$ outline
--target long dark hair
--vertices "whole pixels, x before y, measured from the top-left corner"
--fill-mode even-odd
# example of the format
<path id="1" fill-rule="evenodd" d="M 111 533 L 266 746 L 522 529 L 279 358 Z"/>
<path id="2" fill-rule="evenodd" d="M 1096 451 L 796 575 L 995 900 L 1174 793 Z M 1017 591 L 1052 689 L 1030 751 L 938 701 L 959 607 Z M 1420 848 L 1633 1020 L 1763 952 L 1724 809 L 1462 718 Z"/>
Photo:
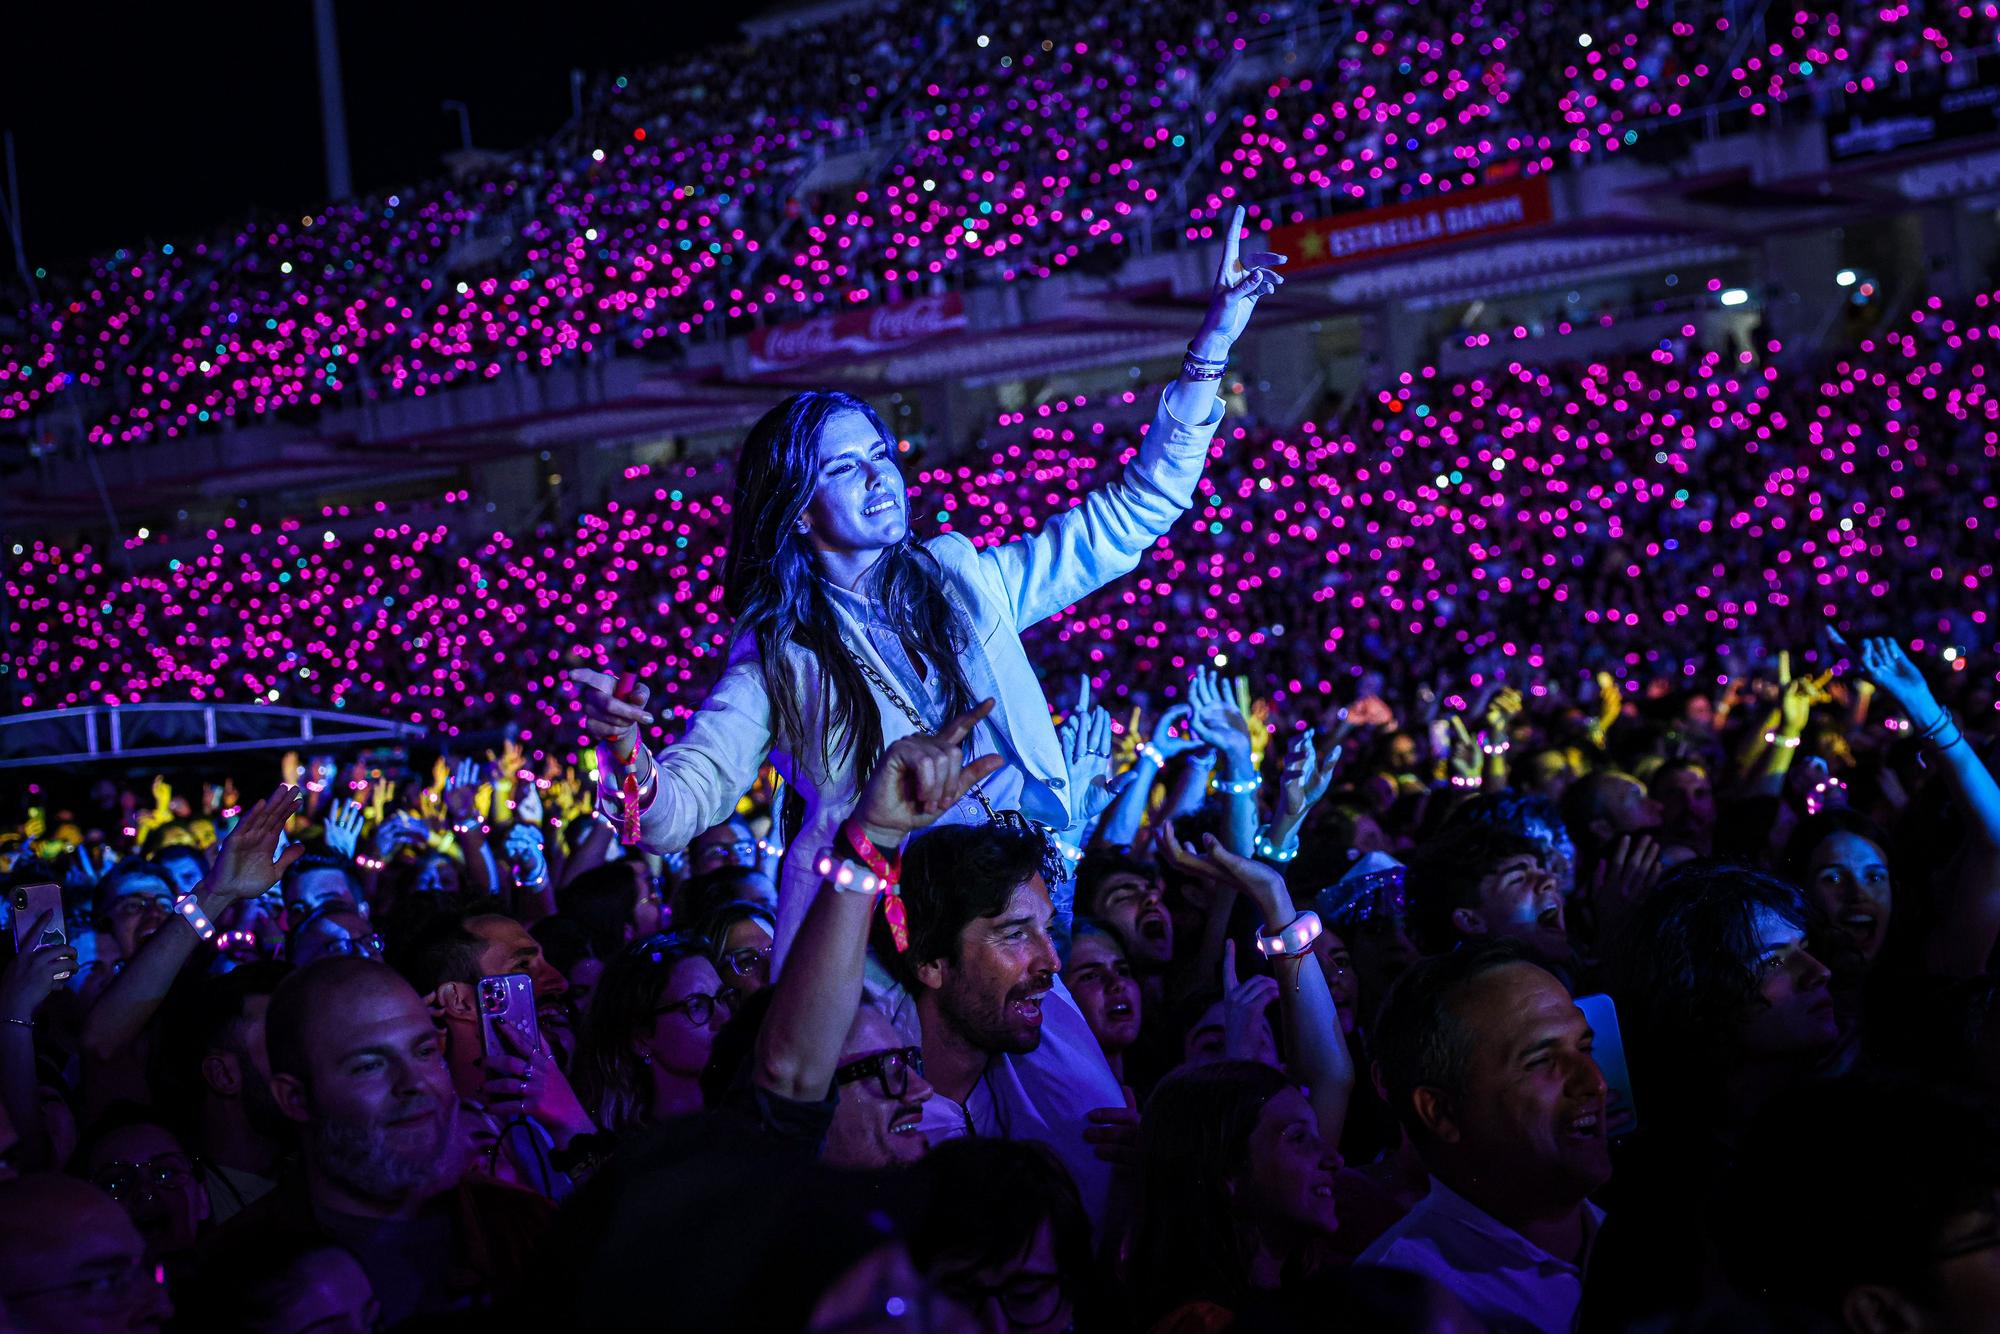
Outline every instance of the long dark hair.
<path id="1" fill-rule="evenodd" d="M 842 643 L 837 615 L 814 549 L 796 530 L 817 485 L 819 439 L 828 421 L 843 410 L 861 413 L 893 451 L 894 438 L 878 414 L 863 400 L 836 390 L 808 390 L 790 396 L 768 411 L 749 432 L 737 458 L 732 533 L 725 569 L 726 606 L 741 631 L 752 635 L 760 654 L 777 742 L 795 756 L 806 744 L 818 744 L 825 764 L 842 751 L 854 755 L 857 783 L 867 780 L 883 748 L 883 727 L 866 680 Z M 909 536 L 883 553 L 873 572 L 875 600 L 887 622 L 941 676 L 945 717 L 927 720 L 934 725 L 969 709 L 973 697 L 958 658 L 971 636 L 947 597 L 942 567 Z M 800 681 L 784 650 L 793 642 L 804 648 L 816 664 L 828 706 L 825 728 L 812 730 L 801 702 Z"/>
<path id="2" fill-rule="evenodd" d="M 1607 988 L 1617 1004 L 1635 1083 L 1635 1098 L 1657 1124 L 1670 1123 L 1673 1130 L 1699 1129 L 1719 1115 L 1727 1077 L 1744 1062 L 1742 1031 L 1763 1003 L 1759 990 L 1757 913 L 1766 910 L 1807 935 L 1806 947 L 1834 973 L 1831 985 L 1838 993 L 1851 975 L 1853 948 L 1803 891 L 1779 879 L 1744 866 L 1711 862 L 1689 864 L 1664 880 L 1629 916 L 1606 959 Z"/>
<path id="3" fill-rule="evenodd" d="M 1282 1072 L 1260 1062 L 1228 1060 L 1182 1069 L 1163 1080 L 1146 1105 L 1141 1125 L 1142 1165 L 1138 1221 L 1131 1258 L 1132 1288 L 1139 1295 L 1146 1324 L 1189 1300 L 1210 1300 L 1235 1309 L 1251 1292 L 1249 1268 L 1257 1246 L 1256 1235 L 1231 1194 L 1230 1181 L 1249 1172 L 1250 1138 L 1267 1102 L 1293 1084 Z"/>
<path id="4" fill-rule="evenodd" d="M 686 959 L 707 957 L 703 940 L 686 935 L 658 935 L 630 943 L 608 963 L 598 985 L 576 1058 L 574 1073 L 577 1094 L 603 1130 L 620 1135 L 650 1121 L 652 1090 L 650 1076 L 632 1046 L 633 1038 L 649 1031 L 657 1021 L 656 1009 L 675 968 Z"/>

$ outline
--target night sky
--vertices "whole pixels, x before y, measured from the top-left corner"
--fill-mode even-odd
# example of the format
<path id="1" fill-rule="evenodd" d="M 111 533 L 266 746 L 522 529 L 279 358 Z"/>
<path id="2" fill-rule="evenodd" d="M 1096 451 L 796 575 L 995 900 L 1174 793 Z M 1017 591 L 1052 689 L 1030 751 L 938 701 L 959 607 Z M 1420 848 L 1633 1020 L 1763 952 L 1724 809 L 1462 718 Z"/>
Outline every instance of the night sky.
<path id="1" fill-rule="evenodd" d="M 326 202 L 311 0 L 206 0 L 191 6 L 39 5 L 0 17 L 0 126 L 16 135 L 26 250 L 34 264 L 50 267 L 121 246 L 189 240 L 256 208 L 295 212 Z M 458 120 L 439 108 L 445 98 L 469 102 L 475 143 L 482 148 L 515 148 L 558 128 L 570 115 L 570 68 L 594 72 L 655 64 L 729 36 L 735 22 L 772 6 L 761 2 L 712 5 L 565 0 L 562 4 L 426 3 L 422 0 L 337 0 L 354 187 L 360 195 L 443 175 L 442 154 L 459 146 Z M 13 286 L 12 244 L 0 236 L 0 285 Z"/>

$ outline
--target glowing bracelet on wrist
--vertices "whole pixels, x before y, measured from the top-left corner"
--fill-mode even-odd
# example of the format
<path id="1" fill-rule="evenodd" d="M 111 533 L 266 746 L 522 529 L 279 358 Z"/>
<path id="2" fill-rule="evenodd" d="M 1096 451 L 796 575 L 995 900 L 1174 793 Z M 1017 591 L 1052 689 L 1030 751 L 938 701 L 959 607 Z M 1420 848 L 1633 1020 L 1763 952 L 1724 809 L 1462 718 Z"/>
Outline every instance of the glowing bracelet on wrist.
<path id="1" fill-rule="evenodd" d="M 1261 786 L 1261 780 L 1256 778 L 1228 781 L 1216 780 L 1212 785 L 1216 792 L 1231 796 L 1254 795 Z"/>
<path id="2" fill-rule="evenodd" d="M 1164 767 L 1167 759 L 1157 746 L 1149 742 L 1139 749 L 1141 758 L 1157 767 Z"/>
<path id="3" fill-rule="evenodd" d="M 1764 740 L 1769 745 L 1790 749 L 1794 749 L 1800 746 L 1802 742 L 1802 737 L 1787 737 L 1774 731 L 1764 733 Z"/>
<path id="4" fill-rule="evenodd" d="M 216 928 L 200 906 L 197 896 L 193 894 L 186 894 L 174 902 L 174 911 L 184 919 L 204 942 L 212 941 L 216 935 Z"/>
<path id="5" fill-rule="evenodd" d="M 1302 955 L 1308 952 L 1323 930 L 1321 920 L 1315 912 L 1307 910 L 1299 913 L 1291 923 L 1272 935 L 1260 935 L 1255 942 L 1259 952 L 1270 958 L 1282 958 Z"/>
<path id="6" fill-rule="evenodd" d="M 1254 846 L 1255 855 L 1260 859 L 1279 864 L 1289 863 L 1299 855 L 1300 847 L 1295 835 L 1288 841 L 1288 845 L 1281 848 L 1268 837 L 1268 827 L 1256 835 Z"/>
<path id="7" fill-rule="evenodd" d="M 893 858 L 876 847 L 858 822 L 850 818 L 839 827 L 838 834 L 883 884 L 881 888 L 883 913 L 898 953 L 907 952 L 910 944 L 905 907 L 897 888 L 900 871 L 900 853 Z"/>
<path id="8" fill-rule="evenodd" d="M 838 859 L 829 851 L 818 860 L 817 869 L 822 878 L 832 883 L 837 891 L 858 893 L 872 895 L 884 890 L 885 882 L 868 868 L 851 859 Z"/>

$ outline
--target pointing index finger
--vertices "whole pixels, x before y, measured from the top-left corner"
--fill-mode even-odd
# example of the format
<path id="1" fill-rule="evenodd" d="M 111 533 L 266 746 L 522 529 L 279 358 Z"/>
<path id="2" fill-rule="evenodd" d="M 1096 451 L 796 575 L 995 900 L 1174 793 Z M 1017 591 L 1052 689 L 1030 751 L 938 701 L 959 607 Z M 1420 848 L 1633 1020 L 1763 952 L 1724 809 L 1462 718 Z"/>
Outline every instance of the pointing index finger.
<path id="1" fill-rule="evenodd" d="M 987 698 L 970 710 L 945 724 L 937 734 L 938 741 L 950 744 L 959 744 L 969 736 L 976 725 L 990 714 L 996 704 L 993 698 Z"/>
<path id="2" fill-rule="evenodd" d="M 1228 229 L 1220 277 L 1221 285 L 1228 286 L 1232 284 L 1241 271 L 1240 254 L 1240 237 L 1244 226 L 1245 208 L 1239 204 L 1233 211 Z"/>

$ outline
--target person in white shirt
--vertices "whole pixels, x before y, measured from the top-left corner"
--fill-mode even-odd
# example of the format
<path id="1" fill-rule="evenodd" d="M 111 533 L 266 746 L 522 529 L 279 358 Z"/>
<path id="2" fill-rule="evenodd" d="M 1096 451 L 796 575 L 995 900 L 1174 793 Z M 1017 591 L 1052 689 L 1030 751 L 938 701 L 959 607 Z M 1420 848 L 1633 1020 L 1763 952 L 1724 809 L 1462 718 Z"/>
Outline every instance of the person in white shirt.
<path id="1" fill-rule="evenodd" d="M 1429 1195 L 1361 1255 L 1358 1262 L 1418 1272 L 1447 1287 L 1493 1330 L 1569 1334 L 1576 1326 L 1588 1260 L 1604 1214 L 1587 1198 L 1611 1178 L 1605 1111 L 1607 1086 L 1591 1053 L 1592 1031 L 1564 985 L 1509 941 L 1493 941 L 1423 961 L 1406 972 L 1392 988 L 1372 1037 L 1386 1093 L 1432 1178 Z"/>
<path id="2" fill-rule="evenodd" d="M 1281 254 L 1240 252 L 1244 213 L 1237 209 L 1229 227 L 1211 301 L 1178 378 L 1166 391 L 1139 449 L 1120 477 L 1019 540 L 980 548 L 958 532 L 915 541 L 893 433 L 868 404 L 838 391 L 811 391 L 786 398 L 753 427 L 738 458 L 724 600 L 735 623 L 728 665 L 677 741 L 654 757 L 640 743 L 655 663 L 641 664 L 625 682 L 592 667 L 570 671 L 601 758 L 600 808 L 620 816 L 627 792 L 640 813 L 636 841 L 653 852 L 672 853 L 730 814 L 768 755 L 804 807 L 801 818 L 786 823 L 774 964 L 778 969 L 820 882 L 811 863 L 830 845 L 886 746 L 903 735 L 931 732 L 984 697 L 997 704 L 964 745 L 966 760 L 996 754 L 1004 764 L 957 803 L 946 819 L 981 824 L 1010 811 L 1061 833 L 1089 816 L 1051 722 L 1049 704 L 1020 641 L 1020 632 L 1129 571 L 1190 506 L 1222 411 L 1216 392 L 1228 353 L 1261 297 L 1280 286 Z M 624 652 L 599 645 L 587 657 L 616 667 Z"/>
<path id="3" fill-rule="evenodd" d="M 1095 1224 L 1103 1221 L 1113 1188 L 1113 1167 L 1085 1136 L 1092 1110 L 1126 1107 L 1125 1094 L 1079 1008 L 1057 976 L 1062 964 L 1051 934 L 1056 914 L 1040 870 L 1043 848 L 1037 835 L 990 825 L 940 825 L 908 843 L 902 862 L 902 892 L 908 924 L 909 948 L 886 959 L 909 998 L 921 1028 L 924 1073 L 936 1094 L 924 1106 L 923 1130 L 932 1145 L 967 1134 L 1037 1140 L 1049 1146 L 1068 1169 Z"/>

